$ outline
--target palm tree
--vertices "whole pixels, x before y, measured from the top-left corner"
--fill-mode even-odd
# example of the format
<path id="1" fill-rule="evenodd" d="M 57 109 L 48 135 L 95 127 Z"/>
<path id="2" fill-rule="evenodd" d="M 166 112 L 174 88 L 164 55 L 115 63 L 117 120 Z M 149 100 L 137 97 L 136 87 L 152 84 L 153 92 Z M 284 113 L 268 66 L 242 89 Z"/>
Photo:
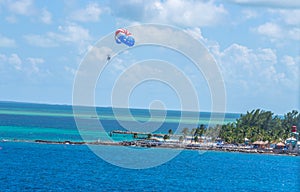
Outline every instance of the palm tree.
<path id="1" fill-rule="evenodd" d="M 205 129 L 205 127 L 202 123 L 201 125 L 197 127 L 193 136 L 197 136 L 197 142 L 199 140 L 199 136 L 201 138 L 203 136 Z"/>
<path id="2" fill-rule="evenodd" d="M 272 112 L 268 111 L 265 111 L 258 109 L 252 111 L 240 116 L 235 123 L 228 123 L 227 125 L 223 125 L 219 133 L 219 137 L 223 138 L 226 142 L 235 142 L 239 143 L 243 141 L 245 137 L 249 138 L 252 142 L 256 140 L 263 140 L 276 141 L 280 139 L 286 139 L 289 135 L 291 131 L 291 126 L 300 124 L 300 116 L 299 112 L 295 110 L 284 115 L 284 119 L 277 116 L 274 116 Z M 199 128 L 197 131 L 197 135 L 201 134 Z"/>
<path id="3" fill-rule="evenodd" d="M 193 128 L 190 133 L 191 135 L 191 144 L 193 140 L 193 136 L 194 137 L 196 132 L 196 128 Z"/>
<path id="4" fill-rule="evenodd" d="M 184 139 L 186 140 L 186 137 L 189 133 L 189 129 L 187 128 L 183 128 L 182 132 L 183 134 Z"/>
<path id="5" fill-rule="evenodd" d="M 170 129 L 168 131 L 169 136 L 172 135 L 173 135 L 173 131 L 174 130 Z"/>
<path id="6" fill-rule="evenodd" d="M 169 135 L 165 134 L 163 138 L 165 142 L 167 139 L 170 139 Z"/>
<path id="7" fill-rule="evenodd" d="M 179 139 L 180 142 L 183 142 L 184 138 L 184 136 L 180 136 Z"/>
<path id="8" fill-rule="evenodd" d="M 147 136 L 147 139 L 151 139 L 152 135 L 150 132 Z"/>

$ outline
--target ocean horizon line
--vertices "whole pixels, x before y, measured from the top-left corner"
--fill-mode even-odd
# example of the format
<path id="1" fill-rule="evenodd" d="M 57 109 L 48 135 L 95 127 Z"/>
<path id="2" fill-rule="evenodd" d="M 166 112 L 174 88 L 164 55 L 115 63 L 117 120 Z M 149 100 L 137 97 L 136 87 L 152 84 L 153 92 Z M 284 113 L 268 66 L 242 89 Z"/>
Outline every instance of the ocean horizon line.
<path id="1" fill-rule="evenodd" d="M 0 100 L 0 104 L 3 103 L 12 104 L 10 103 L 21 104 L 37 105 L 52 106 L 64 106 L 72 108 L 75 107 L 80 107 L 93 108 L 95 107 L 96 109 L 105 108 L 109 109 L 132 110 L 137 110 L 156 111 L 160 111 L 179 112 L 198 113 L 204 113 L 217 114 L 221 115 L 222 114 L 237 114 L 241 115 L 246 113 L 247 112 L 242 113 L 238 112 L 226 112 L 228 111 L 222 112 L 211 112 L 206 110 L 202 111 L 194 111 L 174 109 L 164 109 L 166 110 L 160 109 L 152 109 L 140 107 L 128 107 L 130 108 L 122 107 L 104 106 L 94 105 L 96 106 L 80 105 L 75 105 L 64 103 L 50 103 L 42 102 L 24 101 L 5 100 Z"/>

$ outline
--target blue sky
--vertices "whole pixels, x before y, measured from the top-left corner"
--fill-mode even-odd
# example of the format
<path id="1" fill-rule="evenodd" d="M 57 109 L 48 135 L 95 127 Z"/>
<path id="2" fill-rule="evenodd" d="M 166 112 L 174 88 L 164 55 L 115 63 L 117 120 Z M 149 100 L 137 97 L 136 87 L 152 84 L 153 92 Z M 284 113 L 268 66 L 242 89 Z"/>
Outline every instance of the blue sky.
<path id="1" fill-rule="evenodd" d="M 18 1 L 0 0 L 0 100 L 46 103 L 71 104 L 74 77 L 79 66 L 90 47 L 102 38 L 119 28 L 146 23 L 166 24 L 180 28 L 202 43 L 215 59 L 223 76 L 226 93 L 226 111 L 231 112 L 244 112 L 258 108 L 272 111 L 278 114 L 282 114 L 295 109 L 299 110 L 300 23 L 300 2 L 293 0 L 232 0 L 222 1 L 212 0 L 186 1 L 182 0 L 144 1 L 135 0 L 129 1 L 44 1 L 22 0 Z M 111 90 L 115 80 L 132 64 L 145 59 L 157 59 L 164 60 L 175 65 L 189 77 L 197 92 L 201 111 L 211 111 L 211 97 L 207 83 L 201 74 L 194 69 L 192 63 L 183 56 L 171 50 L 157 46 L 132 48 L 113 59 L 99 79 L 95 90 L 95 103 L 99 106 L 111 106 Z M 180 102 L 174 90 L 159 82 L 149 81 L 141 84 L 135 88 L 129 97 L 130 107 L 141 108 L 148 108 L 153 101 L 160 101 L 169 109 L 180 109 Z"/>

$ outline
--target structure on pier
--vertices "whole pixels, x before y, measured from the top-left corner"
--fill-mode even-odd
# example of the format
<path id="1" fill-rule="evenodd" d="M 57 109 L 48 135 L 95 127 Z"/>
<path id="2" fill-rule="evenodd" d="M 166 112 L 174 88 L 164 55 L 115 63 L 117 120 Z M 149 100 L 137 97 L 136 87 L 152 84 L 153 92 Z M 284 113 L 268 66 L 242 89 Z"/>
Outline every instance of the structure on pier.
<path id="1" fill-rule="evenodd" d="M 295 151 L 299 153 L 300 151 L 300 145 L 299 136 L 299 132 L 297 132 L 297 126 L 293 125 L 291 128 L 291 132 L 290 137 L 285 140 L 286 147 L 287 145 L 289 150 L 290 151 Z"/>

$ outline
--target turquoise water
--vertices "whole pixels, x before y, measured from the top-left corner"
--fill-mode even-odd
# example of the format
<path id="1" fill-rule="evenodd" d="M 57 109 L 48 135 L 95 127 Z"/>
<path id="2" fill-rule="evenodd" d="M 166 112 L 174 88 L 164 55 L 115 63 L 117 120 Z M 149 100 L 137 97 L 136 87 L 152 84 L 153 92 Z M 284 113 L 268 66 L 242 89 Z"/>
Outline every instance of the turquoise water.
<path id="1" fill-rule="evenodd" d="M 22 140 L 31 141 L 37 139 L 63 141 L 67 140 L 78 141 L 82 140 L 75 123 L 71 107 L 62 105 L 46 105 L 22 103 L 0 102 L 0 191 L 260 191 L 299 191 L 300 157 L 216 152 L 210 151 L 200 155 L 198 151 L 184 150 L 179 155 L 162 165 L 147 169 L 127 169 L 113 165 L 100 158 L 84 145 L 74 145 L 40 144 L 28 142 L 9 142 L 15 140 Z M 84 113 L 79 116 L 87 124 L 82 133 L 95 140 L 113 130 L 124 130 L 120 122 L 132 123 L 129 117 L 123 116 L 121 120 L 116 119 L 111 108 L 97 108 L 97 117 L 91 117 Z M 178 126 L 177 118 L 181 115 L 179 111 L 168 111 L 166 120 L 156 132 L 167 132 L 170 128 Z M 131 111 L 135 119 L 144 123 L 150 116 L 149 111 L 145 110 L 132 109 Z M 122 161 L 123 157 L 113 152 L 117 149 L 123 150 L 122 146 L 97 146 L 99 150 L 108 151 L 115 155 Z M 106 132 L 99 132 L 89 123 L 90 119 L 96 119 L 101 122 Z M 209 122 L 210 113 L 201 112 L 199 121 L 205 124 Z M 240 114 L 227 114 L 224 123 L 236 121 Z M 191 127 L 195 120 L 185 122 L 184 126 Z M 121 136 L 115 140 L 128 139 Z M 159 116 L 153 119 L 156 123 Z"/>
<path id="2" fill-rule="evenodd" d="M 194 128 L 199 124 L 209 124 L 211 113 L 205 112 L 197 113 L 190 111 L 191 117 L 185 117 L 181 123 L 181 111 L 167 111 L 166 118 L 163 118 L 157 114 L 161 114 L 154 111 L 151 116 L 149 110 L 135 109 L 130 109 L 133 118 L 127 115 L 125 109 L 113 109 L 118 111 L 120 115 L 116 117 L 112 108 L 96 108 L 97 116 L 92 116 L 84 111 L 80 114 L 76 114 L 76 118 L 84 122 L 84 126 L 80 131 L 80 135 L 76 124 L 71 106 L 61 105 L 29 104 L 31 103 L 0 102 L 0 139 L 11 140 L 34 140 L 39 139 L 61 141 L 67 140 L 76 141 L 82 141 L 81 134 L 92 141 L 105 139 L 108 133 L 114 130 L 126 130 L 136 126 L 136 122 L 147 123 L 138 131 L 145 132 L 167 133 L 170 128 L 175 132 L 178 127 L 187 127 L 190 129 Z M 222 123 L 233 122 L 241 115 L 232 113 L 227 113 Z M 95 120 L 100 121 L 105 131 L 99 131 L 98 127 L 93 123 L 90 123 Z M 133 138 L 119 137 L 114 138 L 116 141 L 132 139 Z M 158 128 L 153 131 L 153 127 Z M 127 127 L 123 128 L 125 123 Z M 191 118 L 196 116 L 199 118 Z"/>

